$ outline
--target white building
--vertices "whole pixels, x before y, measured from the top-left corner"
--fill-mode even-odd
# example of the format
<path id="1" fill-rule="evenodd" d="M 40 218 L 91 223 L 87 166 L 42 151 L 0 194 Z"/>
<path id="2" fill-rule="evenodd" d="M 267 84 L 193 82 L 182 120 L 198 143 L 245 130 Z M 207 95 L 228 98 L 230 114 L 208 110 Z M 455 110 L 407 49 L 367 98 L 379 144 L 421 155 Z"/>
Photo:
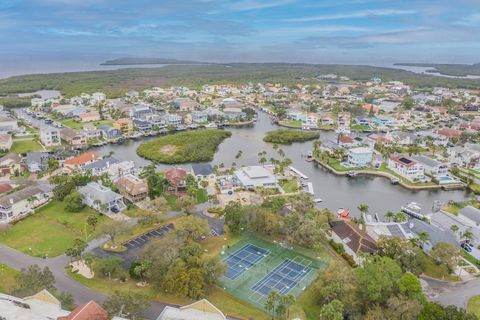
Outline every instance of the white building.
<path id="1" fill-rule="evenodd" d="M 47 147 L 52 146 L 56 146 L 61 144 L 60 130 L 56 128 L 50 127 L 43 127 L 41 128 L 40 129 L 40 140 L 43 145 Z"/>
<path id="2" fill-rule="evenodd" d="M 257 187 L 272 188 L 276 187 L 276 179 L 272 172 L 271 172 L 262 166 L 249 166 L 238 169 L 234 173 L 234 177 L 240 186 L 246 188 L 255 188 Z"/>
<path id="3" fill-rule="evenodd" d="M 18 124 L 17 120 L 10 117 L 4 116 L 0 116 L 0 132 L 11 132 L 18 131 Z"/>
<path id="4" fill-rule="evenodd" d="M 347 161 L 350 166 L 359 167 L 363 167 L 368 165 L 372 161 L 373 157 L 373 152 L 371 149 L 364 147 L 360 147 L 356 148 L 353 148 L 348 150 L 348 159 Z"/>
<path id="5" fill-rule="evenodd" d="M 78 190 L 84 197 L 83 202 L 88 206 L 98 211 L 106 214 L 111 213 L 115 214 L 123 211 L 127 209 L 126 205 L 123 201 L 123 197 L 119 194 L 104 186 L 103 186 L 96 182 L 89 182 L 87 185 L 79 187 Z"/>
<path id="6" fill-rule="evenodd" d="M 227 320 L 226 316 L 217 308 L 206 299 L 201 300 L 186 306 L 180 307 L 175 307 L 167 306 L 162 312 L 157 319 L 158 320 L 221 320 Z"/>
<path id="7" fill-rule="evenodd" d="M 50 194 L 35 186 L 30 186 L 18 191 L 0 197 L 0 223 L 7 223 L 18 220 L 28 215 L 33 212 L 35 208 L 47 202 L 50 198 Z"/>
<path id="8" fill-rule="evenodd" d="M 425 179 L 424 173 L 424 169 L 423 165 L 414 160 L 404 156 L 392 155 L 388 162 L 388 168 L 403 177 L 412 182 L 421 181 Z"/>
<path id="9" fill-rule="evenodd" d="M 431 176 L 436 177 L 443 177 L 448 175 L 448 166 L 438 161 L 425 156 L 419 155 L 414 155 L 410 158 L 422 164 L 424 168 L 424 173 Z"/>

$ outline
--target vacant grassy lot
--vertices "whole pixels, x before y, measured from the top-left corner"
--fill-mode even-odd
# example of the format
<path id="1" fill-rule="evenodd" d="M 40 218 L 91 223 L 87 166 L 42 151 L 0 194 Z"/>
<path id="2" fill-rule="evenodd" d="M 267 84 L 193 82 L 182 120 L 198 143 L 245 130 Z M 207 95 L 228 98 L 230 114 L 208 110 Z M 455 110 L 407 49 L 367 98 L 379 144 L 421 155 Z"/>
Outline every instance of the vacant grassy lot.
<path id="1" fill-rule="evenodd" d="M 35 151 L 42 151 L 43 149 L 42 147 L 37 141 L 33 140 L 14 140 L 14 141 L 10 150 L 11 154 L 12 153 L 22 154 Z"/>
<path id="2" fill-rule="evenodd" d="M 30 216 L 18 222 L 8 230 L 0 234 L 0 242 L 11 247 L 33 256 L 56 256 L 62 254 L 72 244 L 73 240 L 77 238 L 88 239 L 92 237 L 93 231 L 86 223 L 86 219 L 90 214 L 94 214 L 98 216 L 99 225 L 108 218 L 102 216 L 95 211 L 89 208 L 84 209 L 78 213 L 71 213 L 64 210 L 65 204 L 54 200 Z"/>
<path id="3" fill-rule="evenodd" d="M 20 272 L 6 265 L 2 264 L 0 264 L 0 292 L 9 293 L 11 293 L 12 289 L 14 288 L 16 284 L 15 277 Z"/>
<path id="4" fill-rule="evenodd" d="M 140 145 L 137 150 L 138 155 L 150 160 L 169 164 L 195 162 L 204 162 L 212 160 L 218 146 L 222 141 L 231 136 L 231 132 L 222 130 L 201 130 L 199 131 L 189 131 L 166 136 L 150 141 Z"/>
<path id="5" fill-rule="evenodd" d="M 65 126 L 69 127 L 73 129 L 82 129 L 85 124 L 92 124 L 98 127 L 102 125 L 112 125 L 113 122 L 111 120 L 107 120 L 90 122 L 87 123 L 75 121 L 74 119 L 64 119 L 59 121 Z"/>
<path id="6" fill-rule="evenodd" d="M 477 316 L 478 317 L 480 317 L 480 295 L 479 295 L 472 297 L 468 302 L 467 307 L 467 311 Z"/>

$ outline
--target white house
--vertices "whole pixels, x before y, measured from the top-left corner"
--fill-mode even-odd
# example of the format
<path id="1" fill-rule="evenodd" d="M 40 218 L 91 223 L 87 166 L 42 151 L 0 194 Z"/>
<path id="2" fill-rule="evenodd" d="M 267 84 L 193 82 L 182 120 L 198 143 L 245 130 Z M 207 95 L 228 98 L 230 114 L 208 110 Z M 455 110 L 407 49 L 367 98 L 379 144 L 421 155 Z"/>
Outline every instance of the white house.
<path id="1" fill-rule="evenodd" d="M 206 299 L 202 299 L 189 305 L 181 307 L 175 307 L 169 306 L 165 307 L 161 314 L 160 314 L 156 320 L 219 320 L 227 320 L 226 316 L 217 308 Z"/>
<path id="2" fill-rule="evenodd" d="M 125 210 L 127 207 L 123 201 L 123 197 L 119 194 L 104 186 L 103 186 L 96 182 L 91 182 L 86 185 L 78 188 L 78 190 L 84 197 L 83 202 L 88 206 L 100 212 L 105 213 L 118 213 Z"/>
<path id="3" fill-rule="evenodd" d="M 50 193 L 43 190 L 36 186 L 30 186 L 18 191 L 0 197 L 0 223 L 8 223 L 22 218 L 33 212 L 35 208 L 47 202 L 50 197 Z"/>
<path id="4" fill-rule="evenodd" d="M 405 156 L 392 155 L 388 162 L 388 168 L 403 177 L 410 181 L 419 181 L 424 180 L 424 168 L 422 164 L 412 159 Z"/>
<path id="5" fill-rule="evenodd" d="M 353 148 L 348 150 L 348 159 L 347 161 L 350 166 L 361 167 L 367 166 L 372 160 L 373 158 L 373 151 L 369 148 L 363 147 L 359 147 L 357 148 Z"/>
<path id="6" fill-rule="evenodd" d="M 272 188 L 276 187 L 276 179 L 274 175 L 268 170 L 262 166 L 249 166 L 238 169 L 234 173 L 234 177 L 240 186 L 246 188 L 255 188 L 257 187 Z"/>
<path id="7" fill-rule="evenodd" d="M 448 166 L 438 161 L 422 155 L 414 155 L 410 157 L 412 159 L 423 165 L 425 174 L 435 177 L 440 177 L 449 175 L 448 174 Z"/>
<path id="8" fill-rule="evenodd" d="M 40 140 L 43 145 L 47 147 L 52 146 L 56 146 L 61 144 L 60 130 L 56 128 L 50 127 L 43 127 L 41 128 L 40 129 Z"/>

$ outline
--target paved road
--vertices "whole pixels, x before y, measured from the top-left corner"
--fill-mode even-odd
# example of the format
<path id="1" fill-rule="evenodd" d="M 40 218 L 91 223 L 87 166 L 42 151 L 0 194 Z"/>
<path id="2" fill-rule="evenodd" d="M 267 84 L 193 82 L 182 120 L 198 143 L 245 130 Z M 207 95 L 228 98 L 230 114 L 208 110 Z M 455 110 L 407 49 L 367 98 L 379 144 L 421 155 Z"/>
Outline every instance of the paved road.
<path id="1" fill-rule="evenodd" d="M 421 278 L 426 281 L 434 293 L 436 294 L 433 298 L 433 300 L 445 306 L 452 305 L 463 308 L 466 308 L 469 299 L 476 295 L 480 295 L 480 279 L 477 278 L 469 281 L 456 283 L 447 282 L 425 277 Z"/>

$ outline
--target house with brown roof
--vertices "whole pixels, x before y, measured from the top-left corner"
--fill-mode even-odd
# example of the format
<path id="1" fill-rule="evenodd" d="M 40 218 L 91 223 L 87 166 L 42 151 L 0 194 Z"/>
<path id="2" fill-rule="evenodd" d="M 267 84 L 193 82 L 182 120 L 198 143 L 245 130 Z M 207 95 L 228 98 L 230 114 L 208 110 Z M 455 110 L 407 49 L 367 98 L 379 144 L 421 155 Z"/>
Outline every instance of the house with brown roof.
<path id="1" fill-rule="evenodd" d="M 135 176 L 130 174 L 131 175 L 126 175 L 119 178 L 115 183 L 121 195 L 128 200 L 133 203 L 143 200 L 147 197 L 148 193 L 148 187 L 147 183 L 143 180 Z"/>
<path id="2" fill-rule="evenodd" d="M 74 130 L 75 129 L 67 128 L 63 128 L 60 132 L 60 136 L 62 140 L 73 146 L 79 146 L 83 145 L 87 143 L 87 139 L 83 132 Z"/>
<path id="3" fill-rule="evenodd" d="M 186 191 L 186 179 L 187 173 L 184 169 L 178 168 L 173 168 L 166 171 L 165 172 L 165 176 L 168 182 L 168 183 L 165 187 L 165 191 L 168 192 L 176 194 L 181 193 Z"/>
<path id="4" fill-rule="evenodd" d="M 24 166 L 22 163 L 22 159 L 18 154 L 10 153 L 0 158 L 0 175 L 4 176 L 5 175 L 9 175 L 7 174 L 13 175 L 18 172 L 19 174 L 23 172 L 24 170 Z"/>
<path id="5" fill-rule="evenodd" d="M 347 253 L 353 257 L 357 263 L 361 262 L 360 254 L 372 254 L 377 251 L 377 247 L 375 241 L 366 233 L 360 229 L 358 227 L 356 224 L 342 220 L 336 220 L 329 223 L 331 227 L 332 233 L 331 237 L 333 241 L 342 245 Z"/>
<path id="6" fill-rule="evenodd" d="M 101 158 L 94 152 L 87 152 L 85 153 L 75 157 L 73 157 L 67 160 L 63 163 L 63 169 L 64 173 L 70 173 L 76 171 L 82 171 L 84 166 L 93 162 Z"/>

